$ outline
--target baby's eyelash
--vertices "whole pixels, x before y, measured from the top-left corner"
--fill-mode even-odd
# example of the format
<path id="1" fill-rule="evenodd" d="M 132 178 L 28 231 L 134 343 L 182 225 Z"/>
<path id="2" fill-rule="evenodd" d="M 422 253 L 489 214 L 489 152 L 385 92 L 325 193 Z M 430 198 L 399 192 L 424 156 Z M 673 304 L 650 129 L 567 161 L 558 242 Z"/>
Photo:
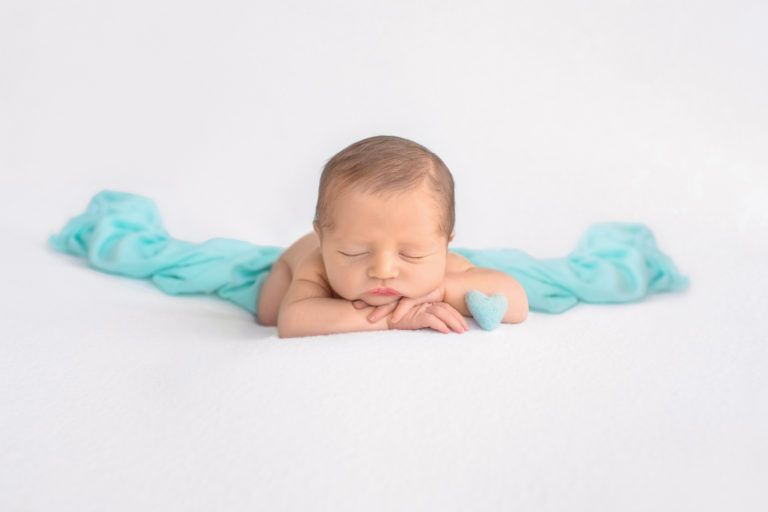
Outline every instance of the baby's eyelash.
<path id="1" fill-rule="evenodd" d="M 341 251 L 338 252 L 343 255 L 348 257 L 352 257 L 361 256 L 366 254 L 368 253 L 352 254 L 348 254 Z M 403 254 L 402 256 L 407 258 L 410 259 L 422 259 L 426 256 L 410 256 Z"/>

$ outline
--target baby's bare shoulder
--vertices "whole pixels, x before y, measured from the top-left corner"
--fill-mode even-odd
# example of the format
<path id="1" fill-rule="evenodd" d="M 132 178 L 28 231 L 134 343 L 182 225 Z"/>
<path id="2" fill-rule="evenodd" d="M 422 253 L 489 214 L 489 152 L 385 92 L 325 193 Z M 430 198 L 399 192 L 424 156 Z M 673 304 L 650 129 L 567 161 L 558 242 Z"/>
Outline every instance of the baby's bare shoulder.
<path id="1" fill-rule="evenodd" d="M 300 279 L 309 280 L 322 285 L 327 285 L 327 276 L 321 253 L 320 247 L 316 247 L 307 251 L 295 264 L 293 275 L 293 279 Z"/>
<path id="2" fill-rule="evenodd" d="M 281 254 L 281 259 L 287 263 L 291 269 L 292 273 L 295 272 L 301 260 L 313 249 L 319 246 L 319 242 L 315 233 L 311 232 L 306 235 L 298 239 Z"/>
<path id="3" fill-rule="evenodd" d="M 297 263 L 293 273 L 291 282 L 280 307 L 281 309 L 287 305 L 303 300 L 311 298 L 333 298 L 333 293 L 327 279 L 325 270 L 319 248 L 310 251 Z"/>
<path id="4" fill-rule="evenodd" d="M 475 266 L 471 261 L 462 255 L 448 250 L 446 261 L 446 272 L 462 272 L 467 270 Z"/>

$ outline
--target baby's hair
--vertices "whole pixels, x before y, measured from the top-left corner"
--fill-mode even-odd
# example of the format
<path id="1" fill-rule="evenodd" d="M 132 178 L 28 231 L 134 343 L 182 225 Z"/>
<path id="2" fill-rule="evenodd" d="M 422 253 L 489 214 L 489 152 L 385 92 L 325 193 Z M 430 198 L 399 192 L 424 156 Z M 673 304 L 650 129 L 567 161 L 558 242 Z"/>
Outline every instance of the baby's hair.
<path id="1" fill-rule="evenodd" d="M 454 182 L 450 171 L 438 156 L 425 147 L 413 141 L 401 137 L 381 135 L 361 140 L 350 145 L 335 155 L 326 163 L 320 178 L 315 216 L 314 220 L 321 231 L 334 229 L 330 202 L 342 191 L 352 189 L 365 193 L 384 194 L 402 192 L 416 188 L 426 181 L 428 187 L 434 194 L 437 204 L 441 205 L 444 213 L 439 221 L 438 232 L 448 239 L 454 228 L 455 216 Z"/>

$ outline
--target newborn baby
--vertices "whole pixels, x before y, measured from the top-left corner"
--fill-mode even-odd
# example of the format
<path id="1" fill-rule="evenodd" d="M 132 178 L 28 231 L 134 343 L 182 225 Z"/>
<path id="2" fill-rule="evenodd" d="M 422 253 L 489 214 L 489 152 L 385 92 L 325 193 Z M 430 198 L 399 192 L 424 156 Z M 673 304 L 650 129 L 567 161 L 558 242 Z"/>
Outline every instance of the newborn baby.
<path id="1" fill-rule="evenodd" d="M 313 231 L 289 246 L 274 264 L 258 295 L 257 320 L 262 325 L 277 326 L 280 338 L 372 330 L 429 328 L 445 333 L 469 330 L 465 316 L 472 316 L 465 303 L 465 294 L 472 289 L 486 294 L 503 293 L 510 304 L 501 322 L 516 323 L 524 321 L 528 313 L 528 301 L 522 286 L 511 276 L 501 271 L 474 266 L 468 259 L 447 249 L 455 234 L 454 182 L 451 173 L 439 157 L 420 144 L 395 136 L 375 136 L 354 143 L 331 158 L 324 167 L 320 180 Z"/>

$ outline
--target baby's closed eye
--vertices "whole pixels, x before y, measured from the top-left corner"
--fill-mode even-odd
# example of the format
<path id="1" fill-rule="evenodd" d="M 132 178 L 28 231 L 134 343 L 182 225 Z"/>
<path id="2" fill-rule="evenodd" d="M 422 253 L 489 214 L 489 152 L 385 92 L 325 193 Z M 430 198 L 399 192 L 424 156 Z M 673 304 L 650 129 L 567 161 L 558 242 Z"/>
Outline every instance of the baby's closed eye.
<path id="1" fill-rule="evenodd" d="M 339 253 L 345 256 L 350 257 L 356 257 L 363 256 L 367 254 L 367 252 L 359 253 L 352 254 L 339 251 Z M 400 254 L 402 256 L 409 259 L 421 259 L 427 257 L 425 256 L 420 256 L 404 254 Z"/>

